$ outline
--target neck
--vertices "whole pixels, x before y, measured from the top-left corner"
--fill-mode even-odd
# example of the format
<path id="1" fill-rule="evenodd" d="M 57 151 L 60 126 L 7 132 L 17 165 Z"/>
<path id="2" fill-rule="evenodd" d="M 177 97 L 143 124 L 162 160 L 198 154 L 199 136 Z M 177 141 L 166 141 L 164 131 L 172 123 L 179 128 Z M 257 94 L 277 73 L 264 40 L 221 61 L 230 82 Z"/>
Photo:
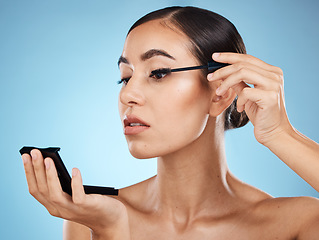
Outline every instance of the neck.
<path id="1" fill-rule="evenodd" d="M 154 182 L 158 209 L 172 217 L 177 214 L 182 215 L 181 217 L 190 219 L 210 208 L 216 209 L 216 205 L 220 207 L 225 203 L 225 199 L 231 199 L 231 192 L 226 179 L 228 171 L 225 154 L 224 143 L 224 132 L 215 132 L 213 135 L 210 129 L 205 129 L 201 136 L 189 145 L 177 152 L 164 156 L 158 158 L 158 172 Z M 207 126 L 215 124 L 208 123 Z M 214 129 L 215 125 L 210 127 Z"/>

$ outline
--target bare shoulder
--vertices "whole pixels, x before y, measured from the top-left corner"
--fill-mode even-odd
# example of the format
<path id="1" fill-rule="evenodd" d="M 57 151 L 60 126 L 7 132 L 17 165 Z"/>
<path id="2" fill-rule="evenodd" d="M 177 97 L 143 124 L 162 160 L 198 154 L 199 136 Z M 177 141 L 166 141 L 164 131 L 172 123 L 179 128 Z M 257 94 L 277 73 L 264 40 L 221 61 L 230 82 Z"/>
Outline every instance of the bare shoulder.
<path id="1" fill-rule="evenodd" d="M 65 220 L 63 226 L 63 240 L 71 240 L 75 239 L 80 240 L 91 240 L 91 232 L 89 228 L 85 226 L 71 221 Z"/>
<path id="2" fill-rule="evenodd" d="M 259 202 L 255 208 L 255 213 L 264 216 L 265 219 L 270 219 L 279 226 L 280 225 L 291 233 L 295 233 L 296 239 L 318 239 L 319 233 L 319 199 L 311 197 L 281 197 L 279 198 L 269 198 Z"/>
<path id="3" fill-rule="evenodd" d="M 260 211 L 270 211 L 270 213 L 273 213 L 274 211 L 282 213 L 287 213 L 287 216 L 290 216 L 292 214 L 296 214 L 300 216 L 305 218 L 310 217 L 313 215 L 315 216 L 319 214 L 319 199 L 312 197 L 281 197 L 277 198 L 268 198 L 261 201 L 256 205 L 256 209 Z"/>
<path id="4" fill-rule="evenodd" d="M 240 181 L 235 178 L 230 178 L 233 187 L 236 191 L 236 195 L 249 202 L 246 212 L 248 212 L 246 222 L 249 226 L 249 230 L 253 232 L 256 228 L 256 235 L 261 234 L 269 237 L 269 233 L 272 233 L 272 239 L 296 239 L 301 240 L 305 239 L 309 240 L 314 239 L 318 239 L 319 233 L 319 199 L 311 197 L 285 197 L 275 198 L 264 192 L 254 187 Z"/>

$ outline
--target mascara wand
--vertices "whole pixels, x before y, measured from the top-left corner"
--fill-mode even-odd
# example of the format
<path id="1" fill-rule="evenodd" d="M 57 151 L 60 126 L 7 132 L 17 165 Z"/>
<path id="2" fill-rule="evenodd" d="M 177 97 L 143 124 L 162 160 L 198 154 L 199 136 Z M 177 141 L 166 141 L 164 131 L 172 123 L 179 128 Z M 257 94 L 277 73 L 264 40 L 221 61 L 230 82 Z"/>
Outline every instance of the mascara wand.
<path id="1" fill-rule="evenodd" d="M 163 73 L 167 73 L 176 72 L 186 71 L 200 69 L 208 69 L 208 72 L 213 72 L 219 69 L 220 68 L 230 65 L 228 64 L 216 62 L 212 60 L 210 61 L 209 61 L 207 65 L 194 66 L 188 67 L 178 68 L 172 69 L 166 68 L 168 69 L 162 69 L 151 71 L 152 75 Z"/>
<path id="2" fill-rule="evenodd" d="M 196 66 L 188 67 L 181 68 L 171 69 L 171 72 L 176 72 L 192 70 L 201 69 L 205 69 L 207 68 L 209 72 L 212 72 L 217 70 L 218 69 L 226 66 L 230 64 L 221 63 L 213 61 L 209 61 L 207 65 Z"/>

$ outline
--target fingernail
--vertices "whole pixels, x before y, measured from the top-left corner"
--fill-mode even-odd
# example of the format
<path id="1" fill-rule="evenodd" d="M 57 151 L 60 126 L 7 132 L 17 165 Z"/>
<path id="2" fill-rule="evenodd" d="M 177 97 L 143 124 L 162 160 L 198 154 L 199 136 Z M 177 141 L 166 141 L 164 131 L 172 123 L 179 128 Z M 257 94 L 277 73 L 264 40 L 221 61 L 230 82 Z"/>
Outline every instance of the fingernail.
<path id="1" fill-rule="evenodd" d="M 220 56 L 220 53 L 213 53 L 213 58 L 216 59 Z"/>
<path id="2" fill-rule="evenodd" d="M 73 168 L 72 171 L 72 177 L 75 177 L 76 176 L 78 172 L 77 169 Z"/>
<path id="3" fill-rule="evenodd" d="M 212 80 L 213 78 L 213 73 L 209 73 L 207 76 L 207 80 Z"/>
<path id="4" fill-rule="evenodd" d="M 31 151 L 32 160 L 33 159 L 37 159 L 37 154 L 33 151 Z"/>
<path id="5" fill-rule="evenodd" d="M 220 96 L 221 96 L 221 91 L 220 87 L 216 89 L 216 94 Z"/>
<path id="6" fill-rule="evenodd" d="M 46 169 L 49 169 L 50 167 L 50 163 L 49 159 L 45 159 L 44 163 L 45 161 L 45 165 Z"/>

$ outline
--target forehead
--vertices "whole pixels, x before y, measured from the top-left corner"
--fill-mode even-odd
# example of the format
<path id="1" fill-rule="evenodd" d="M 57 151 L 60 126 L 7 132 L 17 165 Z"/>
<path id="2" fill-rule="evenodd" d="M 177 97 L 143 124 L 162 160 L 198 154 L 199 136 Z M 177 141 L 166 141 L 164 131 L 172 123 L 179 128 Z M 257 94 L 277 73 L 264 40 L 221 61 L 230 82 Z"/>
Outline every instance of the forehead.
<path id="1" fill-rule="evenodd" d="M 148 22 L 141 25 L 132 30 L 127 37 L 124 46 L 122 56 L 133 60 L 138 58 L 144 53 L 151 49 L 163 49 L 171 55 L 177 60 L 185 58 L 194 58 L 190 50 L 191 44 L 188 38 L 184 34 L 179 31 L 164 24 L 163 24 L 162 20 L 155 20 Z"/>

